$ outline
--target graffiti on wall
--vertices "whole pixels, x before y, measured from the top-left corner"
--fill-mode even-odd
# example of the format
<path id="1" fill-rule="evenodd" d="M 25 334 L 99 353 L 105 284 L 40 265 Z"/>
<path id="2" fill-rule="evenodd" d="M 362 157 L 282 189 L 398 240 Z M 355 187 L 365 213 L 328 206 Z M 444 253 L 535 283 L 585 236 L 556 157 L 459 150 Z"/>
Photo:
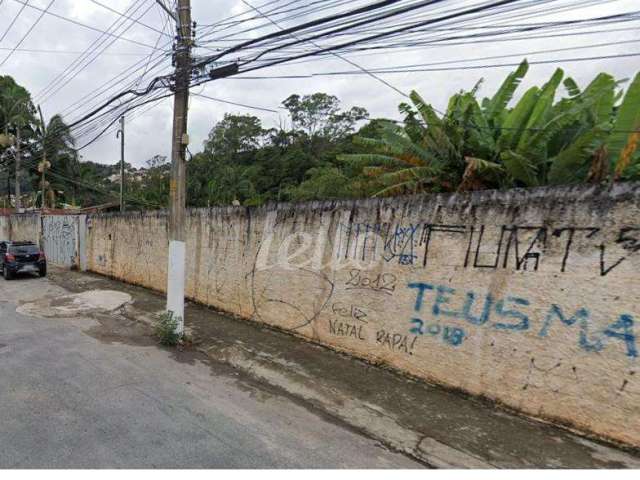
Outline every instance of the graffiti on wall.
<path id="1" fill-rule="evenodd" d="M 511 296 L 497 298 L 490 293 L 483 294 L 473 291 L 460 291 L 448 286 L 418 282 L 408 283 L 407 287 L 416 291 L 413 309 L 416 314 L 425 314 L 435 322 L 426 329 L 429 334 L 438 334 L 442 331 L 444 339 L 451 345 L 460 346 L 468 335 L 464 330 L 440 325 L 441 320 L 458 319 L 477 327 L 486 327 L 501 331 L 520 332 L 534 330 L 538 337 L 548 337 L 553 330 L 559 327 L 570 327 L 576 330 L 576 342 L 584 352 L 601 352 L 609 342 L 621 342 L 628 357 L 636 358 L 638 354 L 634 329 L 634 317 L 628 313 L 617 314 L 606 327 L 594 332 L 593 317 L 589 309 L 584 307 L 570 311 L 555 303 L 544 306 L 539 310 L 545 312 L 541 319 L 535 319 L 529 312 L 532 302 L 526 298 Z M 410 320 L 412 333 L 421 335 L 425 334 L 425 321 L 415 317 Z M 457 303 L 457 308 L 453 308 L 453 303 Z M 430 329 L 435 327 L 435 333 Z"/>
<path id="2" fill-rule="evenodd" d="M 48 259 L 52 263 L 67 267 L 75 265 L 78 254 L 77 250 L 78 232 L 78 216 L 42 216 L 42 232 L 44 243 L 44 249 Z"/>
<path id="3" fill-rule="evenodd" d="M 605 277 L 640 251 L 640 227 L 624 227 L 611 231 L 595 227 L 566 227 L 503 225 L 497 226 L 417 223 L 338 224 L 334 236 L 325 228 L 316 233 L 294 231 L 275 241 L 264 234 L 252 273 L 255 282 L 257 272 L 263 272 L 260 290 L 253 289 L 254 305 L 257 313 L 268 304 L 290 307 L 303 317 L 292 329 L 316 328 L 315 320 L 326 322 L 325 331 L 331 336 L 372 343 L 383 349 L 413 355 L 417 346 L 432 341 L 457 349 L 469 342 L 478 327 L 508 334 L 526 333 L 541 339 L 551 338 L 561 327 L 575 332 L 575 345 L 584 352 L 599 353 L 616 343 L 627 358 L 634 359 L 638 356 L 635 332 L 635 316 L 630 312 L 621 312 L 608 319 L 597 317 L 587 306 L 571 310 L 558 303 L 537 306 L 525 295 L 507 295 L 500 297 L 478 291 L 465 291 L 435 282 L 407 282 L 399 278 L 404 267 L 411 266 L 411 272 L 442 266 L 465 270 L 506 270 L 535 273 L 545 268 L 557 274 L 571 274 L 577 267 L 584 268 L 586 258 L 597 262 L 590 267 L 594 276 Z M 338 302 L 335 298 L 345 295 L 354 300 L 362 296 L 393 297 L 401 288 L 414 292 L 413 315 L 402 320 L 404 327 L 385 325 L 370 332 L 369 320 L 376 312 L 365 306 L 349 302 Z M 272 286 L 273 267 L 310 279 L 316 277 L 328 286 L 322 289 L 322 301 L 313 301 L 313 297 L 303 298 L 295 291 Z M 332 262 L 321 261 L 328 251 Z M 257 258 L 263 255 L 263 262 L 260 266 Z M 355 264 L 358 268 L 340 269 Z M 276 232 L 275 223 L 269 231 Z"/>
<path id="4" fill-rule="evenodd" d="M 538 271 L 549 248 L 562 251 L 561 261 L 553 263 L 552 268 L 562 273 L 570 271 L 576 250 L 580 248 L 593 249 L 599 261 L 593 267 L 602 276 L 606 276 L 628 259 L 632 255 L 640 251 L 640 227 L 624 227 L 612 232 L 596 227 L 582 227 L 572 226 L 552 228 L 546 226 L 506 225 L 494 226 L 420 223 L 398 224 L 390 223 L 368 224 L 364 223 L 342 224 L 338 226 L 336 258 L 347 259 L 392 262 L 426 268 L 435 260 L 432 251 L 435 243 L 439 241 L 453 241 L 463 246 L 457 251 L 453 251 L 454 261 L 451 266 L 457 265 L 467 269 L 513 269 L 519 271 Z"/>

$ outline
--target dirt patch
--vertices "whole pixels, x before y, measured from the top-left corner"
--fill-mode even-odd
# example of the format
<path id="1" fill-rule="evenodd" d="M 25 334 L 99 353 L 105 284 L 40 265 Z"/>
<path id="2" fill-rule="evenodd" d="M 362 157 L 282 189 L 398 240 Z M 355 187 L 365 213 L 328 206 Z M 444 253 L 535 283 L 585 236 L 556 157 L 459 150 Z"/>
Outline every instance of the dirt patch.
<path id="1" fill-rule="evenodd" d="M 65 295 L 54 298 L 44 298 L 31 302 L 24 303 L 17 308 L 17 312 L 24 315 L 36 316 L 49 318 L 54 317 L 60 318 L 81 316 L 108 312 L 112 312 L 131 302 L 132 298 L 129 294 L 122 292 L 111 290 L 91 290 L 80 293 Z"/>
<path id="2" fill-rule="evenodd" d="M 92 316 L 99 324 L 91 327 L 82 332 L 94 338 L 102 343 L 111 344 L 122 344 L 136 346 L 157 346 L 158 342 L 153 336 L 153 331 L 151 327 L 141 322 L 129 320 L 119 315 L 110 314 L 112 315 L 97 314 Z"/>

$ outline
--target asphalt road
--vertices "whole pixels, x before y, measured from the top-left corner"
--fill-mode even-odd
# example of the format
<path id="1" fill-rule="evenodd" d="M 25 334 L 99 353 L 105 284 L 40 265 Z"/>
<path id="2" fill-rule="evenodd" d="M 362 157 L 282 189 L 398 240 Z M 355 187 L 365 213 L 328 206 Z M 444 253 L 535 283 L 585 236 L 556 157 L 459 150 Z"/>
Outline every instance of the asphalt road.
<path id="1" fill-rule="evenodd" d="M 105 323 L 87 316 L 47 318 L 16 313 L 19 304 L 47 297 L 57 299 L 68 293 L 48 280 L 32 277 L 8 282 L 0 278 L 0 468 L 375 468 L 416 468 L 421 466 L 404 456 L 384 449 L 375 442 L 297 403 L 283 394 L 241 376 L 229 368 L 210 364 L 196 354 L 162 349 L 141 335 L 136 342 L 103 332 Z"/>

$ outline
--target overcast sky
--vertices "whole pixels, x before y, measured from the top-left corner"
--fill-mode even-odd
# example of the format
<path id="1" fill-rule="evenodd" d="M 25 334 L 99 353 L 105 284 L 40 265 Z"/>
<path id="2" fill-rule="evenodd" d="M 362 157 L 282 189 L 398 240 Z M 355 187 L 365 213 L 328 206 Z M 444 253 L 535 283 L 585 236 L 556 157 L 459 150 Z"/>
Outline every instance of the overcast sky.
<path id="1" fill-rule="evenodd" d="M 98 86 L 149 54 L 151 48 L 135 44 L 155 45 L 160 35 L 149 28 L 136 24 L 122 35 L 135 42 L 118 40 L 73 79 L 48 97 L 40 92 L 100 36 L 98 32 L 46 14 L 14 54 L 0 68 L 0 74 L 12 76 L 30 91 L 41 105 L 46 118 L 63 111 L 67 120 L 72 120 L 91 104 L 82 96 L 89 95 Z M 640 30 L 636 21 L 604 28 L 628 30 L 565 38 L 529 39 L 511 42 L 483 43 L 376 54 L 350 55 L 350 59 L 367 68 L 461 60 L 517 53 L 513 58 L 479 61 L 457 65 L 476 65 L 518 62 L 526 52 L 628 41 L 622 44 L 528 55 L 530 61 L 633 53 L 640 52 Z M 281 102 L 292 93 L 305 94 L 324 92 L 338 96 L 346 108 L 355 105 L 365 107 L 373 117 L 397 117 L 397 106 L 404 98 L 396 91 L 366 75 L 290 79 L 244 80 L 229 78 L 195 88 L 194 92 L 223 99 L 277 110 Z M 514 68 L 500 68 L 392 74 L 382 76 L 401 91 L 416 90 L 437 108 L 444 109 L 449 96 L 459 90 L 471 88 L 482 76 L 485 80 L 481 92 L 487 96 L 493 93 L 506 74 Z M 142 115 L 133 114 L 127 125 L 126 160 L 136 166 L 141 166 L 154 154 L 170 155 L 172 101 L 168 99 Z M 189 121 L 190 151 L 198 152 L 211 127 L 227 113 L 251 113 L 261 118 L 265 127 L 275 126 L 286 119 L 286 115 L 245 109 L 192 96 Z M 591 4 L 589 8 L 575 9 L 529 20 L 533 22 L 594 17 L 639 10 L 637 0 L 559 0 L 548 3 L 560 5 Z M 87 0 L 55 0 L 49 11 L 103 31 L 110 27 L 119 16 Z M 569 75 L 584 86 L 597 72 L 606 71 L 618 78 L 632 77 L 639 69 L 638 56 L 561 64 Z M 240 0 L 192 0 L 193 17 L 201 26 L 249 10 Z M 270 76 L 352 70 L 352 66 L 337 58 L 263 70 L 260 75 Z M 26 6 L 0 44 L 0 64 L 34 23 L 41 12 Z M 119 158 L 119 141 L 111 133 L 81 152 L 84 159 L 104 163 L 115 163 Z M 134 16 L 138 16 L 150 8 L 140 21 L 158 30 L 162 29 L 166 18 L 152 0 L 144 0 Z M 0 39 L 23 6 L 23 0 L 0 0 Z M 533 65 L 521 91 L 531 84 L 544 82 L 558 65 Z M 122 13 L 134 0 L 99 0 Z M 460 6 L 484 3 L 479 0 L 451 0 L 448 4 Z M 31 0 L 29 4 L 45 9 L 51 0 Z M 253 5 L 258 6 L 267 0 L 251 0 Z M 26 50 L 49 50 L 40 53 Z M 273 31 L 274 27 L 259 32 Z"/>

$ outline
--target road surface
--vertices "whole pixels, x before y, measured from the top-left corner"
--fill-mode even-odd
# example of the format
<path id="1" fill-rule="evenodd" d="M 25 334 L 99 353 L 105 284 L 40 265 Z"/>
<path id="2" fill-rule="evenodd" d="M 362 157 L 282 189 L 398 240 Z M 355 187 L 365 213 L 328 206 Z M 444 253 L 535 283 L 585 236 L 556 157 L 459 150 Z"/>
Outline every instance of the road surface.
<path id="1" fill-rule="evenodd" d="M 278 468 L 418 468 L 422 466 L 400 454 L 389 451 L 373 441 L 276 391 L 247 378 L 227 367 L 212 364 L 197 354 L 160 348 L 132 323 L 104 314 L 96 321 L 96 315 L 84 315 L 71 308 L 68 315 L 58 315 L 70 305 L 59 300 L 69 293 L 47 279 L 23 277 L 10 282 L 0 279 L 0 452 L 0 468 Z"/>

